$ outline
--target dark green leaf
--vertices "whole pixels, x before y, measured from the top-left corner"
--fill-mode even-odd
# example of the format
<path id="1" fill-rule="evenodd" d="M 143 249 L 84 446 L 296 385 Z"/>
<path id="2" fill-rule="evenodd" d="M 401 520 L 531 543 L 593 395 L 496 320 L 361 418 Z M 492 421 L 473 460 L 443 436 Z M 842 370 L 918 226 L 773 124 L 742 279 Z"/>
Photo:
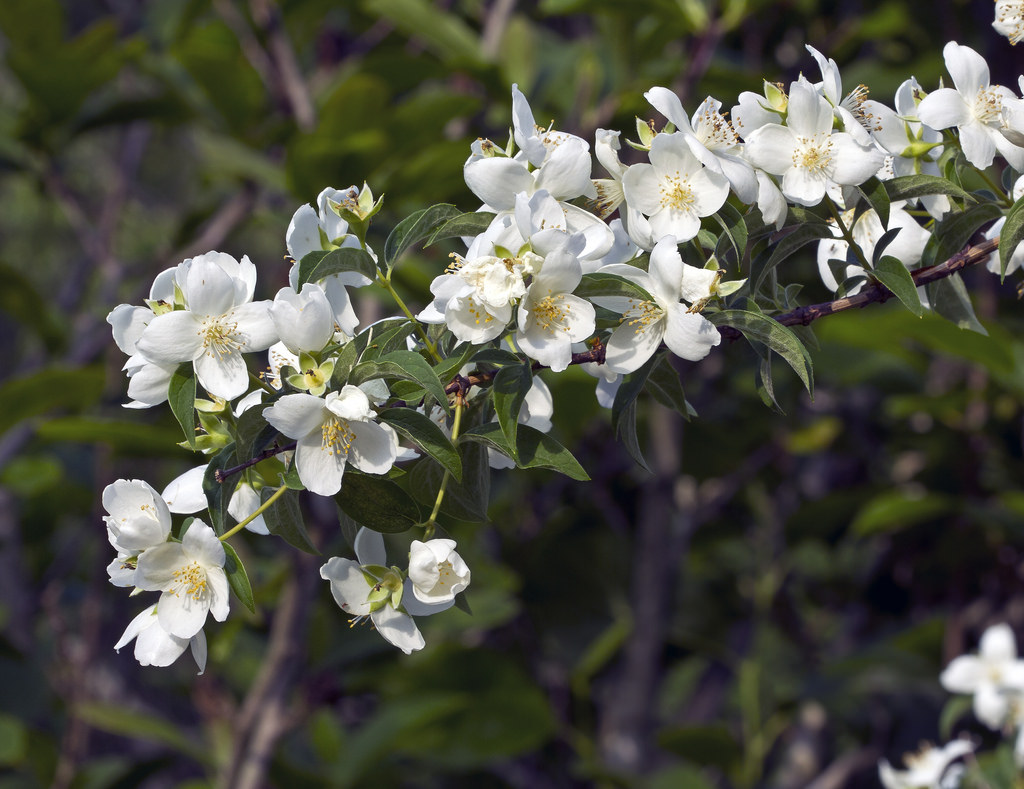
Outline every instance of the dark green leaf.
<path id="1" fill-rule="evenodd" d="M 621 441 L 633 460 L 646 471 L 651 471 L 641 451 L 636 430 L 636 401 L 657 361 L 656 355 L 650 359 L 640 368 L 628 376 L 616 392 L 612 408 L 612 427 L 617 440 Z"/>
<path id="2" fill-rule="evenodd" d="M 168 390 L 168 403 L 175 417 L 181 426 L 190 447 L 195 448 L 196 428 L 195 400 L 196 396 L 196 381 L 191 363 L 182 363 L 172 376 Z"/>
<path id="3" fill-rule="evenodd" d="M 962 213 L 943 219 L 929 238 L 922 255 L 922 265 L 928 266 L 945 261 L 963 249 L 982 226 L 1000 217 L 1002 213 L 998 205 L 987 202 L 972 207 Z"/>
<path id="4" fill-rule="evenodd" d="M 554 470 L 576 480 L 585 481 L 590 479 L 586 472 L 569 451 L 551 436 L 522 423 L 519 427 L 517 438 L 517 466 L 521 468 L 534 468 Z M 512 457 L 511 448 L 507 437 L 496 423 L 491 422 L 470 429 L 460 437 L 460 442 L 479 442 L 490 446 L 506 455 Z"/>
<path id="5" fill-rule="evenodd" d="M 470 361 L 474 364 L 488 364 L 497 366 L 510 365 L 517 365 L 522 363 L 523 359 L 517 355 L 509 351 L 498 348 L 484 348 L 473 355 Z"/>
<path id="6" fill-rule="evenodd" d="M 890 211 L 890 197 L 886 187 L 889 182 L 883 183 L 877 177 L 873 177 L 855 188 L 865 200 L 870 208 L 874 209 L 884 229 L 888 227 Z"/>
<path id="7" fill-rule="evenodd" d="M 916 286 L 909 270 L 897 258 L 890 256 L 883 256 L 875 265 L 873 272 L 874 276 L 887 288 L 916 316 L 923 317 L 925 310 L 920 300 Z"/>
<path id="8" fill-rule="evenodd" d="M 429 246 L 441 240 L 456 237 L 475 237 L 487 229 L 496 215 L 490 212 L 471 212 L 457 215 L 441 224 L 430 236 L 425 246 Z"/>
<path id="9" fill-rule="evenodd" d="M 738 266 L 742 261 L 745 254 L 748 238 L 747 229 L 743 215 L 727 202 L 713 217 L 721 226 L 724 232 L 716 248 L 716 254 L 724 258 L 723 242 L 727 240 L 735 254 L 735 260 Z"/>
<path id="10" fill-rule="evenodd" d="M 646 383 L 646 390 L 662 405 L 675 411 L 688 419 L 696 413 L 685 397 L 679 374 L 672 365 L 667 354 L 661 354 L 649 374 Z"/>
<path id="11" fill-rule="evenodd" d="M 228 542 L 222 542 L 226 555 L 224 569 L 231 589 L 239 599 L 251 612 L 255 613 L 255 602 L 250 581 L 242 563 L 233 547 Z"/>
<path id="12" fill-rule="evenodd" d="M 461 212 L 452 204 L 438 204 L 416 212 L 399 223 L 389 235 L 385 243 L 383 261 L 387 270 L 391 269 L 398 258 L 414 244 L 430 236 L 438 229 L 454 218 L 462 216 Z"/>
<path id="13" fill-rule="evenodd" d="M 987 336 L 988 332 L 976 317 L 968 292 L 959 273 L 955 273 L 950 276 L 930 283 L 925 287 L 931 307 L 934 312 L 952 322 L 962 329 L 967 329 Z"/>
<path id="14" fill-rule="evenodd" d="M 386 478 L 350 472 L 344 475 L 342 489 L 335 497 L 337 504 L 345 514 L 357 523 L 375 531 L 386 533 L 398 533 L 406 531 L 422 520 L 420 508 L 409 494 L 395 483 Z"/>
<path id="15" fill-rule="evenodd" d="M 456 480 L 461 480 L 462 476 L 461 460 L 455 448 L 449 439 L 435 422 L 423 414 L 408 408 L 393 408 L 381 412 L 378 416 L 379 421 L 386 423 L 418 446 L 427 454 L 436 460 L 449 471 Z"/>
<path id="16" fill-rule="evenodd" d="M 741 332 L 748 340 L 761 343 L 777 353 L 790 365 L 800 378 L 808 392 L 813 395 L 813 383 L 812 362 L 806 348 L 793 331 L 773 319 L 762 314 L 743 310 L 729 310 L 706 315 L 717 326 L 732 326 Z"/>
<path id="17" fill-rule="evenodd" d="M 269 445 L 278 434 L 277 430 L 267 423 L 262 411 L 270 404 L 257 404 L 247 409 L 238 418 L 236 428 L 236 457 L 239 464 L 247 462 Z"/>
<path id="18" fill-rule="evenodd" d="M 754 281 L 752 293 L 756 294 L 761 291 L 761 287 L 766 277 L 784 260 L 788 259 L 799 249 L 807 244 L 818 241 L 824 238 L 833 239 L 832 226 L 824 222 L 813 222 L 799 225 L 795 230 L 785 229 L 786 234 L 774 247 L 766 262 L 759 269 Z"/>
<path id="19" fill-rule="evenodd" d="M 1001 230 L 999 240 L 999 251 L 1000 273 L 1001 277 L 1005 276 L 1006 269 L 1012 255 L 1017 250 L 1019 245 L 1024 238 L 1024 196 L 1011 207 L 1007 215 L 1006 220 Z"/>
<path id="20" fill-rule="evenodd" d="M 956 197 L 971 202 L 975 202 L 975 197 L 945 178 L 931 175 L 918 174 L 897 177 L 882 183 L 888 195 L 890 201 L 905 200 L 923 196 L 944 194 Z"/>
<path id="21" fill-rule="evenodd" d="M 627 279 L 618 275 L 598 272 L 583 275 L 581 282 L 574 292 L 575 295 L 589 299 L 604 297 L 624 297 L 642 301 L 654 302 L 654 298 L 642 287 Z"/>
<path id="22" fill-rule="evenodd" d="M 416 330 L 416 324 L 410 321 L 405 321 L 396 325 L 392 324 L 384 324 L 380 326 L 379 330 L 369 336 L 368 340 L 360 361 L 372 361 L 395 351 L 407 351 L 407 337 Z"/>
<path id="23" fill-rule="evenodd" d="M 443 386 L 429 364 L 417 352 L 400 350 L 389 353 L 374 361 L 360 363 L 352 371 L 349 377 L 349 383 L 357 385 L 366 381 L 378 378 L 395 378 L 414 381 L 423 388 L 443 407 L 449 410 L 448 399 Z"/>
<path id="24" fill-rule="evenodd" d="M 514 449 L 517 447 L 516 436 L 520 425 L 519 416 L 522 405 L 532 385 L 532 370 L 529 361 L 517 365 L 511 365 L 501 368 L 493 379 L 492 388 L 495 412 L 499 426 L 506 439 L 508 446 L 513 449 L 512 459 L 519 461 Z"/>
<path id="25" fill-rule="evenodd" d="M 312 542 L 305 525 L 299 502 L 299 495 L 297 491 L 290 490 L 285 493 L 263 512 L 264 521 L 270 533 L 279 537 L 295 548 L 314 555 L 319 555 L 319 551 Z M 264 488 L 261 492 L 261 498 L 264 504 L 276 491 L 270 488 Z"/>
<path id="26" fill-rule="evenodd" d="M 362 275 L 373 281 L 376 277 L 376 265 L 370 255 L 363 249 L 352 247 L 333 249 L 328 252 L 312 252 L 303 257 L 299 264 L 297 288 L 301 289 L 306 282 L 317 282 L 330 276 L 347 272 L 354 272 Z"/>
<path id="27" fill-rule="evenodd" d="M 490 469 L 486 448 L 482 445 L 470 442 L 460 442 L 458 448 L 463 470 L 463 478 L 460 483 L 450 478 L 441 509 L 441 514 L 457 519 L 473 522 L 486 522 L 490 490 Z M 413 466 L 408 475 L 411 488 L 418 500 L 425 505 L 433 506 L 445 470 L 434 460 L 428 457 L 420 460 Z"/>
<path id="28" fill-rule="evenodd" d="M 238 481 L 237 475 L 233 475 L 222 482 L 218 482 L 215 476 L 216 472 L 233 467 L 237 464 L 235 453 L 235 443 L 226 446 L 211 459 L 207 467 L 203 480 L 203 490 L 207 500 L 212 528 L 216 534 L 221 535 L 226 531 L 227 519 L 227 508 Z"/>

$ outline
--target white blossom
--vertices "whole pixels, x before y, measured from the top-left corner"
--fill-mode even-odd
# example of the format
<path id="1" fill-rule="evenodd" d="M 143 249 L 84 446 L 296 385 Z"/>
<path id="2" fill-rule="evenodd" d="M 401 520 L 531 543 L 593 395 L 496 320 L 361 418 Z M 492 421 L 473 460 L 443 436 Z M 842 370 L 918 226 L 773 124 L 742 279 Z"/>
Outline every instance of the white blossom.
<path id="1" fill-rule="evenodd" d="M 432 539 L 425 542 L 413 540 L 410 550 L 408 577 L 412 584 L 413 593 L 416 599 L 425 604 L 447 603 L 454 600 L 455 595 L 467 588 L 471 579 L 470 570 L 460 555 L 455 551 L 456 541 L 449 539 Z"/>
<path id="2" fill-rule="evenodd" d="M 940 678 L 941 683 L 946 690 L 954 693 L 973 694 L 973 707 L 976 717 L 990 729 L 998 729 L 1005 723 L 1009 709 L 1010 694 L 1024 692 L 1024 660 L 1018 659 L 1014 634 L 1007 624 L 999 624 L 988 628 L 981 636 L 978 655 L 966 655 L 955 658 L 943 672 Z"/>
<path id="3" fill-rule="evenodd" d="M 896 770 L 884 759 L 879 762 L 879 777 L 885 789 L 951 789 L 959 785 L 959 776 L 962 770 L 959 766 L 949 767 L 953 761 L 973 751 L 975 747 L 969 741 L 961 739 L 952 741 L 942 748 L 936 748 L 926 743 L 919 752 L 904 755 L 906 770 Z"/>
<path id="4" fill-rule="evenodd" d="M 198 667 L 200 676 L 204 672 L 207 658 L 207 645 L 205 633 L 201 630 L 190 638 L 183 638 L 169 634 L 161 625 L 157 613 L 158 604 L 153 604 L 136 616 L 129 624 L 114 648 L 118 651 L 135 639 L 134 656 L 142 666 L 170 666 L 189 646 Z"/>

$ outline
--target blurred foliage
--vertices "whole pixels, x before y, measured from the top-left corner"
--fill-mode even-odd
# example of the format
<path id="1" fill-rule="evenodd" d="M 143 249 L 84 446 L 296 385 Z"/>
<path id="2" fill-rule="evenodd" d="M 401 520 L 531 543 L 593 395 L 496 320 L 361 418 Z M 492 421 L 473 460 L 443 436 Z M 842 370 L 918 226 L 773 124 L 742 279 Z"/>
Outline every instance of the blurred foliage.
<path id="1" fill-rule="evenodd" d="M 513 81 L 529 96 L 537 117 L 590 138 L 597 127 L 633 130 L 634 116 L 653 117 L 641 94 L 653 85 L 669 85 L 691 110 L 709 92 L 730 106 L 739 92 L 814 69 L 805 42 L 836 58 L 848 83 L 866 82 L 882 102 L 911 73 L 929 87 L 942 75 L 941 44 L 954 38 L 988 55 L 995 81 L 1014 85 L 1019 63 L 990 29 L 992 2 L 689 0 L 446 0 L 154 0 L 150 2 L 4 0 L 0 5 L 0 330 L 9 353 L 0 392 L 0 787 L 388 786 L 447 787 L 799 787 L 832 764 L 844 786 L 875 786 L 875 764 L 940 736 L 939 668 L 995 620 L 1024 628 L 1022 455 L 1023 327 L 1013 287 L 977 270 L 966 277 L 987 337 L 886 305 L 816 323 L 816 392 L 812 403 L 788 371 L 777 375 L 775 395 L 787 416 L 764 409 L 756 390 L 756 358 L 739 343 L 677 370 L 699 418 L 683 424 L 658 405 L 641 408 L 640 439 L 654 472 L 638 471 L 621 449 L 582 372 L 547 377 L 556 400 L 555 435 L 582 460 L 593 481 L 576 483 L 543 471 L 494 474 L 489 524 L 449 527 L 473 570 L 472 617 L 458 611 L 423 622 L 428 649 L 405 658 L 364 628 L 349 629 L 315 572 L 322 559 L 300 559 L 274 537 L 239 545 L 257 597 L 255 614 L 235 603 L 228 623 L 209 627 L 211 665 L 196 679 L 186 655 L 171 669 L 145 669 L 110 648 L 139 606 L 108 586 L 99 491 L 117 477 L 143 477 L 159 489 L 190 464 L 169 409 L 124 413 L 123 362 L 102 319 L 117 302 L 139 302 L 159 270 L 214 247 L 258 262 L 266 295 L 285 282 L 284 231 L 294 209 L 326 187 L 366 181 L 387 199 L 373 244 L 405 213 L 440 201 L 475 209 L 460 172 L 473 137 L 506 138 Z M 420 303 L 447 247 L 399 270 L 400 285 Z M 253 783 L 233 771 L 255 731 L 272 743 Z M 313 512 L 316 544 L 326 556 L 346 550 L 331 513 Z M 810 257 L 791 261 L 786 278 L 806 281 L 805 302 L 825 299 Z M 986 761 L 993 788 L 1008 765 L 1005 749 Z M 945 716 L 979 736 L 983 733 L 962 708 Z M 359 310 L 369 319 L 390 308 L 365 296 Z M 293 601 L 290 630 L 275 632 L 286 598 Z"/>

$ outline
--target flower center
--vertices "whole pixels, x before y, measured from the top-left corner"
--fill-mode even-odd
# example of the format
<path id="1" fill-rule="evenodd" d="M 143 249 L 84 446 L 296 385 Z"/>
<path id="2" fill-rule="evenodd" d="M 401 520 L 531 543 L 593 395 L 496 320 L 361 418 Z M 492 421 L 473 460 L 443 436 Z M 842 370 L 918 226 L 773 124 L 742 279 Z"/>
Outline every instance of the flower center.
<path id="1" fill-rule="evenodd" d="M 631 307 L 623 315 L 622 321 L 629 326 L 634 327 L 637 334 L 641 334 L 651 325 L 661 320 L 665 314 L 664 310 L 655 303 L 650 301 L 643 301 L 635 303 L 630 300 Z"/>
<path id="2" fill-rule="evenodd" d="M 345 419 L 331 418 L 322 425 L 322 450 L 330 455 L 339 454 L 346 457 L 356 437 Z"/>
<path id="3" fill-rule="evenodd" d="M 565 324 L 569 311 L 558 303 L 564 299 L 564 294 L 559 294 L 554 296 L 548 295 L 535 304 L 532 311 L 535 322 L 546 331 L 558 330 L 569 331 L 569 327 Z"/>
<path id="4" fill-rule="evenodd" d="M 231 313 L 220 316 L 207 316 L 202 321 L 199 333 L 203 339 L 203 351 L 210 356 L 216 355 L 219 359 L 242 350 L 243 342 L 239 339 L 238 326 L 237 322 L 231 320 Z"/>
<path id="5" fill-rule="evenodd" d="M 822 140 L 816 137 L 815 138 L 797 137 L 798 145 L 793 155 L 793 161 L 794 165 L 811 173 L 822 173 L 830 166 L 833 158 L 833 143 L 830 136 Z"/>
<path id="6" fill-rule="evenodd" d="M 692 212 L 696 197 L 687 179 L 681 177 L 677 170 L 675 175 L 664 176 L 660 187 L 662 207 L 672 210 Z"/>
<path id="7" fill-rule="evenodd" d="M 1024 4 L 1018 3 L 1006 3 L 996 5 L 996 23 L 1005 28 L 1012 28 L 1011 32 L 1003 34 L 1008 36 L 1010 42 L 1013 46 L 1024 40 Z"/>
<path id="8" fill-rule="evenodd" d="M 1002 119 L 1001 113 L 1002 109 L 1002 97 L 993 87 L 988 87 L 980 89 L 975 99 L 973 109 L 975 117 L 982 123 L 989 123 L 994 122 L 1001 123 Z"/>
<path id="9" fill-rule="evenodd" d="M 173 574 L 174 579 L 173 586 L 177 587 L 173 591 L 176 597 L 181 592 L 195 600 L 200 600 L 207 590 L 207 575 L 205 570 L 194 560 L 188 564 L 175 570 Z"/>
<path id="10" fill-rule="evenodd" d="M 731 123 L 720 113 L 706 106 L 701 112 L 695 125 L 695 130 L 699 140 L 709 148 L 714 149 L 728 148 L 738 143 L 738 137 Z"/>

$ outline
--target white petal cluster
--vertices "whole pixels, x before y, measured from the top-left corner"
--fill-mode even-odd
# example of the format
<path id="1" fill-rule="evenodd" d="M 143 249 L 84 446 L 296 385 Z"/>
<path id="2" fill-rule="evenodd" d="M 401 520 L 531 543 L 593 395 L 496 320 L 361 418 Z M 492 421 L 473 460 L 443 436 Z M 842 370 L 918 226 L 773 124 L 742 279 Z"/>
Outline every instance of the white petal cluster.
<path id="1" fill-rule="evenodd" d="M 945 689 L 954 693 L 973 694 L 973 707 L 976 717 L 989 728 L 1000 729 L 1007 721 L 1011 701 L 1024 693 L 1024 661 L 1018 658 L 1014 634 L 1007 624 L 998 624 L 987 629 L 981 637 L 978 654 L 961 656 L 953 660 L 942 673 L 940 680 Z"/>
<path id="2" fill-rule="evenodd" d="M 959 776 L 962 771 L 962 766 L 951 764 L 957 759 L 973 751 L 974 745 L 966 740 L 954 740 L 940 749 L 926 744 L 918 752 L 906 754 L 904 758 L 906 769 L 897 771 L 888 761 L 883 759 L 879 765 L 879 777 L 885 789 L 945 789 L 959 785 Z"/>

